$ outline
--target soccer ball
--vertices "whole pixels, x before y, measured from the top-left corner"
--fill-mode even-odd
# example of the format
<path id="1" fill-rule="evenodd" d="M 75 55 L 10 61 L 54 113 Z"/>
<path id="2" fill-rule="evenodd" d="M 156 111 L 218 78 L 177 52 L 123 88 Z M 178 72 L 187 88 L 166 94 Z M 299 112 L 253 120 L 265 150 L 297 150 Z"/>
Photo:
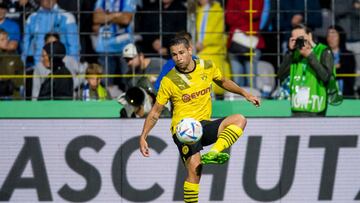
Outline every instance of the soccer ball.
<path id="1" fill-rule="evenodd" d="M 185 144 L 193 144 L 200 140 L 202 136 L 203 132 L 202 126 L 200 122 L 192 118 L 184 118 L 177 124 L 176 129 L 176 135 L 179 141 Z"/>

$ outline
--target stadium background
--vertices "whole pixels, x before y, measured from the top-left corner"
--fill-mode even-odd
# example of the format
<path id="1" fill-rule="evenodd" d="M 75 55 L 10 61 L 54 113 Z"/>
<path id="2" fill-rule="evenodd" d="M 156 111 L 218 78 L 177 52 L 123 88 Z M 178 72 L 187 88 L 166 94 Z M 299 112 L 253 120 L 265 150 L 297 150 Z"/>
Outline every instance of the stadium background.
<path id="1" fill-rule="evenodd" d="M 170 120 L 162 119 L 151 133 L 152 158 L 143 159 L 137 149 L 137 138 L 143 123 L 143 119 L 117 119 L 121 106 L 116 101 L 94 102 L 70 101 L 43 101 L 39 102 L 23 101 L 0 101 L 0 201 L 17 202 L 37 202 L 41 201 L 58 202 L 181 202 L 182 180 L 184 176 L 177 152 L 170 138 L 168 129 Z M 244 137 L 229 150 L 233 157 L 227 165 L 206 168 L 201 185 L 200 202 L 334 202 L 343 203 L 360 201 L 359 151 L 358 147 L 360 104 L 358 100 L 348 99 L 339 106 L 330 106 L 328 118 L 290 118 L 289 100 L 264 100 L 262 108 L 257 109 L 243 101 L 214 101 L 213 110 L 213 117 L 220 117 L 235 113 L 241 113 L 250 118 Z M 276 39 L 276 50 L 280 50 L 280 29 L 272 32 Z M 278 51 L 267 55 L 274 57 L 277 64 L 281 63 L 281 53 Z M 192 30 L 193 22 L 189 11 L 188 30 Z M 79 19 L 81 13 L 92 13 L 78 10 L 72 13 Z M 256 77 L 275 77 L 275 73 L 270 75 L 256 75 Z M 355 73 L 349 73 L 348 77 L 360 77 Z M 252 75 L 237 75 L 244 78 Z"/>

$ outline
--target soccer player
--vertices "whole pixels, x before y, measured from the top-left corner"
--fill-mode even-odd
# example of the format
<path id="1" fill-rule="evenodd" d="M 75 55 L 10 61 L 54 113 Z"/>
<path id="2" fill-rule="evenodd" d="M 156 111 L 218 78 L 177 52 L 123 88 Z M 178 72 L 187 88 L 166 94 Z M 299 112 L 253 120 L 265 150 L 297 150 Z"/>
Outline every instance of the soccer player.
<path id="1" fill-rule="evenodd" d="M 187 171 L 187 176 L 184 185 L 184 202 L 198 202 L 199 185 L 201 173 L 202 164 L 223 164 L 230 158 L 229 154 L 221 152 L 225 149 L 228 148 L 235 143 L 237 139 L 241 136 L 246 125 L 246 120 L 243 115 L 238 114 L 232 115 L 218 120 L 210 121 L 211 113 L 211 83 L 213 81 L 221 87 L 231 92 L 242 95 L 250 102 L 256 106 L 260 106 L 260 100 L 243 89 L 238 86 L 232 81 L 223 77 L 219 69 L 210 60 L 192 59 L 192 48 L 186 38 L 180 37 L 171 39 L 170 50 L 172 58 L 175 62 L 175 67 L 162 79 L 155 103 L 147 117 L 139 140 L 140 150 L 143 156 L 150 157 L 149 148 L 146 139 L 151 129 L 154 127 L 165 104 L 170 100 L 173 105 L 173 114 L 171 126 L 171 131 L 174 141 L 178 148 Z M 193 118 L 200 121 L 203 127 L 203 135 L 200 141 L 194 144 L 190 145 L 183 144 L 175 137 L 176 125 L 181 119 L 187 117 Z M 215 143 L 212 147 L 209 152 L 201 156 L 200 151 L 203 147 Z"/>

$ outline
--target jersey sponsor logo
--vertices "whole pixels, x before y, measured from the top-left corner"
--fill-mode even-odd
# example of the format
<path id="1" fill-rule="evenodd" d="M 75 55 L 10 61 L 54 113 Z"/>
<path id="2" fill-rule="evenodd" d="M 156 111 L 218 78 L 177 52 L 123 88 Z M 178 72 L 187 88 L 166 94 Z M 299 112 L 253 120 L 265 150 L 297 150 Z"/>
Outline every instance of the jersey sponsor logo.
<path id="1" fill-rule="evenodd" d="M 184 101 L 185 103 L 190 101 L 191 100 L 191 96 L 188 94 L 186 94 L 182 96 L 183 103 Z"/>
<path id="2" fill-rule="evenodd" d="M 205 88 L 196 92 L 194 92 L 190 94 L 186 94 L 182 95 L 182 99 L 184 103 L 185 101 L 185 103 L 190 101 L 192 99 L 198 98 L 198 97 L 206 94 L 210 92 L 211 88 L 209 87 L 207 88 Z"/>

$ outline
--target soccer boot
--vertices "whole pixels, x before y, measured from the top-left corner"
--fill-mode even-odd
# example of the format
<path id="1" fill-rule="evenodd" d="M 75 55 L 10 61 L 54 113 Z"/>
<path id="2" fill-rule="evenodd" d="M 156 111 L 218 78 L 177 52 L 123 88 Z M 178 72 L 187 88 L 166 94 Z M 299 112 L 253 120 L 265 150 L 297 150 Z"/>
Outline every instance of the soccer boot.
<path id="1" fill-rule="evenodd" d="M 229 160 L 230 156 L 228 153 L 218 152 L 213 151 L 209 151 L 208 153 L 202 155 L 201 158 L 201 163 L 205 165 L 206 164 L 223 164 L 227 162 Z"/>

